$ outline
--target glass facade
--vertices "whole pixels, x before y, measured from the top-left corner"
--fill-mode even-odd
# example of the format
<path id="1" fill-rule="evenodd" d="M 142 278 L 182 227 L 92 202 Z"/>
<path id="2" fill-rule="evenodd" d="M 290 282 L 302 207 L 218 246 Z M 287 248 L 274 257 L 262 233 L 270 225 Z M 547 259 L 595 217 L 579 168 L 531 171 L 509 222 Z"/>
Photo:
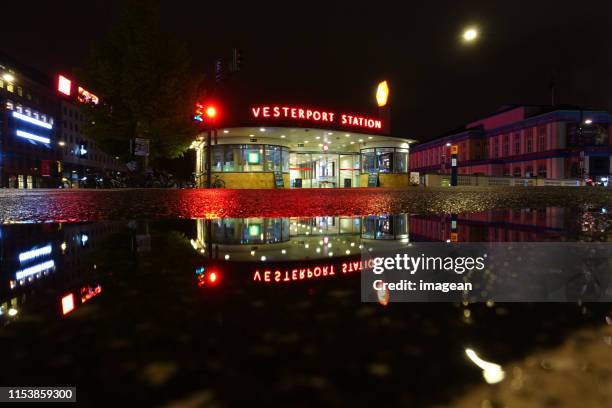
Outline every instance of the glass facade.
<path id="1" fill-rule="evenodd" d="M 216 145 L 212 147 L 212 172 L 249 172 L 276 171 L 289 172 L 289 151 L 287 147 L 270 145 L 248 144 L 228 144 L 226 145 Z"/>
<path id="2" fill-rule="evenodd" d="M 406 148 L 380 147 L 376 148 L 361 149 L 361 161 L 362 165 L 361 170 L 362 173 L 407 173 L 409 168 L 408 165 L 408 160 L 409 150 Z"/>
<path id="3" fill-rule="evenodd" d="M 359 155 L 355 153 L 342 154 L 338 153 L 292 152 L 290 155 L 290 180 L 292 188 L 318 188 L 359 187 Z"/>

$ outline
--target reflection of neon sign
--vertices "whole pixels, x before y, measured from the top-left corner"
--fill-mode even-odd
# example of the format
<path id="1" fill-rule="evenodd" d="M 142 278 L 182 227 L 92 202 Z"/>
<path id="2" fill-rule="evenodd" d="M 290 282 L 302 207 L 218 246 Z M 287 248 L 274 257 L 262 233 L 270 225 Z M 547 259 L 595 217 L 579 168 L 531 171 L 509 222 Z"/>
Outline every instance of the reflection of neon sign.
<path id="1" fill-rule="evenodd" d="M 52 245 L 48 245 L 40 248 L 35 248 L 25 252 L 21 253 L 20 253 L 18 257 L 20 262 L 23 263 L 26 261 L 42 256 L 51 254 L 52 250 Z"/>
<path id="2" fill-rule="evenodd" d="M 73 294 L 71 293 L 69 294 L 64 296 L 61 300 L 62 310 L 62 314 L 65 315 L 69 313 L 75 309 L 74 298 Z"/>
<path id="3" fill-rule="evenodd" d="M 94 297 L 101 293 L 102 289 L 100 284 L 95 287 L 87 286 L 81 288 L 81 303 L 85 303 Z"/>
<path id="4" fill-rule="evenodd" d="M 259 224 L 251 224 L 253 225 L 249 225 L 248 230 L 249 236 L 254 237 L 256 237 L 260 235 L 260 231 L 261 229 Z"/>
<path id="5" fill-rule="evenodd" d="M 304 107 L 286 106 L 273 106 L 265 105 L 263 106 L 256 106 L 251 108 L 251 115 L 254 119 L 289 120 L 317 122 L 325 124 L 334 124 L 346 127 L 359 127 L 371 129 L 383 129 L 382 119 L 361 116 L 343 113 L 338 114 L 334 112 L 308 108 Z"/>
<path id="6" fill-rule="evenodd" d="M 317 279 L 335 276 L 337 271 L 335 264 L 321 264 L 307 267 L 297 267 L 292 269 L 280 270 L 281 269 L 256 270 L 253 275 L 253 281 L 269 283 L 276 283 L 291 282 Z M 359 272 L 366 268 L 371 268 L 373 265 L 373 260 L 364 261 L 360 260 L 359 261 L 345 262 L 340 265 L 340 274 L 346 274 L 354 272 Z"/>
<path id="7" fill-rule="evenodd" d="M 36 274 L 41 272 L 49 270 L 55 267 L 55 264 L 53 260 L 50 260 L 43 263 L 26 268 L 20 271 L 16 272 L 16 280 L 21 280 L 28 277 Z"/>

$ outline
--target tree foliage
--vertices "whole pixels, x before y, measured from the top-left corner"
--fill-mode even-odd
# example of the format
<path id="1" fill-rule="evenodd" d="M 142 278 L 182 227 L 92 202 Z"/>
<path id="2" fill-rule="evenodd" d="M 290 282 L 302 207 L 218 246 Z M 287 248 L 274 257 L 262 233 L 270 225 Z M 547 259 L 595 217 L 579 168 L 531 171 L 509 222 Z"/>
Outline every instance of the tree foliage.
<path id="1" fill-rule="evenodd" d="M 100 105 L 86 107 L 84 113 L 88 123 L 82 129 L 85 135 L 91 137 L 113 154 L 127 156 L 130 140 L 136 137 L 151 139 L 151 159 L 180 157 L 197 132 L 190 119 L 196 96 L 196 91 L 201 79 L 192 73 L 190 57 L 185 46 L 161 28 L 159 8 L 150 3 L 130 2 L 124 11 L 118 24 L 110 30 L 106 38 L 94 44 L 83 75 L 85 81 L 101 99 Z"/>

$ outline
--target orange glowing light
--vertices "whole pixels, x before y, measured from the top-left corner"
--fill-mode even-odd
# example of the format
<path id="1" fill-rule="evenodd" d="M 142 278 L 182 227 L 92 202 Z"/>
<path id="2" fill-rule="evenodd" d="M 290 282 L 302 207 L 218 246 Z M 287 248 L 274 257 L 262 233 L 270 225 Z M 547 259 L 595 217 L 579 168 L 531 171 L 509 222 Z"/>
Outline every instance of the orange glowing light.
<path id="1" fill-rule="evenodd" d="M 62 310 L 62 314 L 65 315 L 69 313 L 74 310 L 75 307 L 74 302 L 74 297 L 72 293 L 69 294 L 64 296 L 61 300 Z"/>
<path id="2" fill-rule="evenodd" d="M 211 119 L 215 118 L 217 115 L 217 109 L 213 106 L 208 106 L 206 110 L 206 116 Z"/>
<path id="3" fill-rule="evenodd" d="M 379 107 L 383 107 L 386 106 L 388 99 L 389 93 L 389 89 L 387 81 L 386 80 L 379 83 L 377 89 L 376 93 L 376 97 L 377 103 Z"/>

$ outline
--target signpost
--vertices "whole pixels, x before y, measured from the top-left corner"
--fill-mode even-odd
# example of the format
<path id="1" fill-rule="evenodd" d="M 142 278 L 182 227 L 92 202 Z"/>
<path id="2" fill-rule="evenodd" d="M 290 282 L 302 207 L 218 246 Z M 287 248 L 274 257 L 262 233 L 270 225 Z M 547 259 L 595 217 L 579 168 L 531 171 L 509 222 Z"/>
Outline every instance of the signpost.
<path id="1" fill-rule="evenodd" d="M 379 180 L 378 173 L 370 173 L 368 176 L 368 187 L 378 187 Z"/>
<path id="2" fill-rule="evenodd" d="M 149 156 L 150 143 L 149 139 L 139 138 L 135 138 L 134 141 L 134 155 L 144 157 Z"/>
<path id="3" fill-rule="evenodd" d="M 274 174 L 275 188 L 284 188 L 284 182 L 283 175 L 281 171 L 275 171 Z"/>
<path id="4" fill-rule="evenodd" d="M 458 184 L 458 169 L 457 167 L 458 145 L 452 145 L 451 148 L 451 183 L 450 181 L 451 186 L 457 186 Z"/>

